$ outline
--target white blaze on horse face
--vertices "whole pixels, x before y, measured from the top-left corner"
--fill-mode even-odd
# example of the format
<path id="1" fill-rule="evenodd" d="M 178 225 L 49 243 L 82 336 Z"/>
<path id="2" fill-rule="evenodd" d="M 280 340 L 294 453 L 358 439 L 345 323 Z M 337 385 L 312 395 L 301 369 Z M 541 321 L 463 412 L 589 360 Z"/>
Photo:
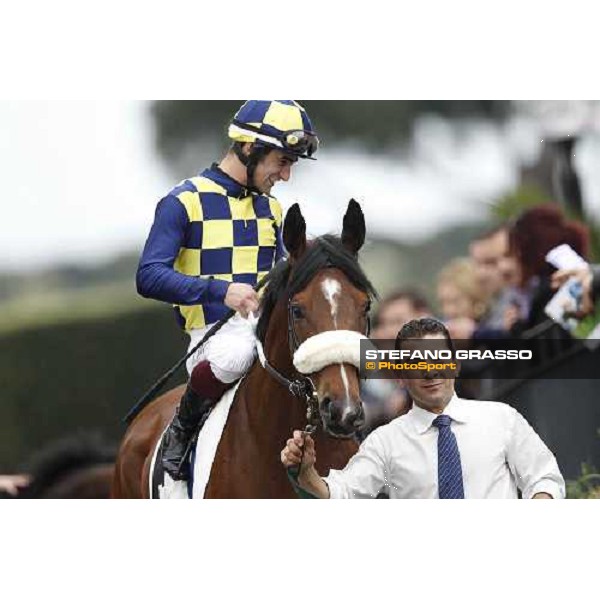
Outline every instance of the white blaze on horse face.
<path id="1" fill-rule="evenodd" d="M 331 308 L 331 312 L 335 329 L 337 329 L 337 320 L 338 302 L 336 296 L 340 295 L 341 285 L 336 279 L 326 278 L 321 284 L 322 290 L 326 299 L 329 303 Z"/>
<path id="2" fill-rule="evenodd" d="M 347 376 L 345 369 L 345 367 L 342 363 L 340 366 L 341 371 L 341 375 L 345 390 L 346 396 L 345 394 L 346 405 L 347 403 L 344 413 L 350 409 L 349 401 L 350 402 L 349 384 Z M 345 414 L 342 416 L 345 417 Z"/>

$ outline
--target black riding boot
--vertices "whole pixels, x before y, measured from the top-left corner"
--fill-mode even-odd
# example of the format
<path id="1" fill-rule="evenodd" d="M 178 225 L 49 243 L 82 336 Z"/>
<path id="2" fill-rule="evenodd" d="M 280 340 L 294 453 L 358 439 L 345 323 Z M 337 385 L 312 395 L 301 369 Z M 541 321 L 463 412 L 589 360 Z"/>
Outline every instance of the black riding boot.
<path id="1" fill-rule="evenodd" d="M 189 445 L 203 418 L 214 405 L 215 401 L 211 399 L 201 398 L 193 391 L 190 384 L 188 384 L 175 415 L 164 436 L 164 441 L 162 451 L 162 461 L 163 467 L 173 480 L 181 480 L 186 481 L 189 477 L 189 470 L 187 465 L 182 465 L 182 461 L 185 455 Z"/>

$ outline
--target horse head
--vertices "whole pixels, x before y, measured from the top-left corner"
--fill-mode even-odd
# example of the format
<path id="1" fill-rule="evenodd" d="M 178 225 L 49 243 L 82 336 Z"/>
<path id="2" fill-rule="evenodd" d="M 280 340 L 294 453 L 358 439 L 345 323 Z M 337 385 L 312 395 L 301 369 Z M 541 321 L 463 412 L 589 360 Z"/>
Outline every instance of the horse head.
<path id="1" fill-rule="evenodd" d="M 278 297 L 278 303 L 287 302 L 288 339 L 295 369 L 311 381 L 317 394 L 321 419 L 324 430 L 335 437 L 349 437 L 364 424 L 364 412 L 360 396 L 358 367 L 360 339 L 368 335 L 368 315 L 371 299 L 375 291 L 358 264 L 357 255 L 365 240 L 365 220 L 359 204 L 351 199 L 343 220 L 343 230 L 340 238 L 328 234 L 307 242 L 306 224 L 297 203 L 288 212 L 283 227 L 283 241 L 289 253 L 285 293 Z"/>

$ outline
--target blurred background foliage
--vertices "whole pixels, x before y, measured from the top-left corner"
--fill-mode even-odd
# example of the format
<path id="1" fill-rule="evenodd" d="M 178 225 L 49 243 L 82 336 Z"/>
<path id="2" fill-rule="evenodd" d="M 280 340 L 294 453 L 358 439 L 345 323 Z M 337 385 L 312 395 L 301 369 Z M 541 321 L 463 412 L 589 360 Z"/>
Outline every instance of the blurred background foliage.
<path id="1" fill-rule="evenodd" d="M 577 479 L 567 482 L 567 497 L 575 499 L 600 499 L 600 475 L 594 467 L 584 462 L 581 468 L 581 474 Z"/>
<path id="2" fill-rule="evenodd" d="M 322 140 L 327 140 L 328 145 L 355 142 L 359 142 L 364 149 L 376 152 L 383 152 L 399 148 L 408 138 L 415 118 L 425 114 L 432 114 L 450 118 L 478 118 L 499 120 L 505 118 L 510 111 L 510 103 L 505 101 L 474 100 L 436 101 L 353 101 L 341 100 L 321 101 L 299 100 L 311 116 L 312 121 Z M 156 141 L 159 152 L 168 160 L 175 160 L 183 144 L 208 136 L 220 140 L 221 151 L 226 148 L 226 125 L 243 100 L 227 101 L 177 101 L 155 102 L 152 107 L 153 118 L 156 124 Z"/>

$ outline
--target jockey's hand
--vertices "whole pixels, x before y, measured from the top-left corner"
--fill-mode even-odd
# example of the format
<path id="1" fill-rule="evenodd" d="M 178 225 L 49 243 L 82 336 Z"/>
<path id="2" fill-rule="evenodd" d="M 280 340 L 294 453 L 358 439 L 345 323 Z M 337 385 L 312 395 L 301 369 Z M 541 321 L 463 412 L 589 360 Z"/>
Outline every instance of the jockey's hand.
<path id="1" fill-rule="evenodd" d="M 315 466 L 316 458 L 315 443 L 310 435 L 298 430 L 294 430 L 292 438 L 288 439 L 284 448 L 281 452 L 281 461 L 286 468 L 299 466 L 302 459 L 301 473 Z M 305 445 L 304 455 L 302 458 L 302 449 Z"/>
<path id="2" fill-rule="evenodd" d="M 240 313 L 243 317 L 247 316 L 249 312 L 257 312 L 259 305 L 259 300 L 257 292 L 250 285 L 243 283 L 231 283 L 228 287 L 224 301 L 225 305 L 231 309 Z"/>

